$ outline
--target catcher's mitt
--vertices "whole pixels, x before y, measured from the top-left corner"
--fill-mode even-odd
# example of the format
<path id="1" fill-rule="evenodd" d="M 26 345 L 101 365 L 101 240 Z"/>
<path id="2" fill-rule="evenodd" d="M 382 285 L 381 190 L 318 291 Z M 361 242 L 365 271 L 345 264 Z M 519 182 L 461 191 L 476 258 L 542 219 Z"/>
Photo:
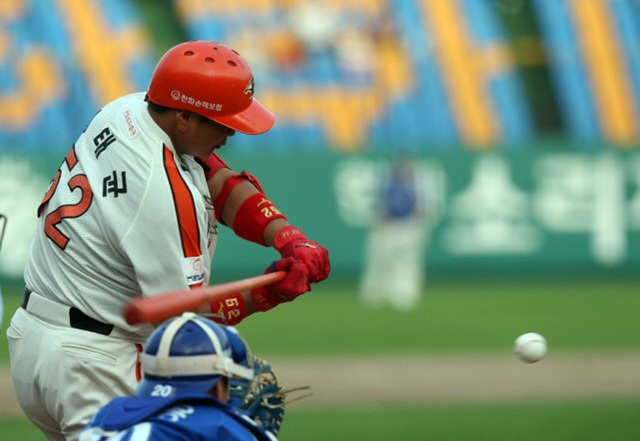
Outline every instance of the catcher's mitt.
<path id="1" fill-rule="evenodd" d="M 252 355 L 255 375 L 254 380 L 230 380 L 231 404 L 246 411 L 252 418 L 267 430 L 277 435 L 282 425 L 286 405 L 310 395 L 306 394 L 292 398 L 286 401 L 287 396 L 292 393 L 308 390 L 309 386 L 287 389 L 279 383 L 269 364 L 264 360 Z"/>

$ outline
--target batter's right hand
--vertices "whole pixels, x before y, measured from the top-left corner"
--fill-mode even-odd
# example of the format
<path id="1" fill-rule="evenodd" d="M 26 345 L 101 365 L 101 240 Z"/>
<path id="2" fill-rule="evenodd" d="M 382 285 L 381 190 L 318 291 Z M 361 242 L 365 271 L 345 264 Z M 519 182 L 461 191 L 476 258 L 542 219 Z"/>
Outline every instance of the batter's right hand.
<path id="1" fill-rule="evenodd" d="M 300 229 L 294 226 L 290 225 L 281 229 L 276 236 L 274 240 L 274 246 L 280 253 L 283 258 L 292 257 L 303 262 L 308 268 L 310 283 L 316 283 L 325 280 L 329 275 L 331 268 L 328 250 L 315 241 L 308 239 Z"/>
<path id="2" fill-rule="evenodd" d="M 265 273 L 270 273 L 283 270 L 287 272 L 287 276 L 282 280 L 269 286 L 254 289 L 251 293 L 256 309 L 260 311 L 266 311 L 278 305 L 278 304 L 292 301 L 306 292 L 310 291 L 309 273 L 307 265 L 303 262 L 292 257 L 286 257 L 275 262 L 266 269 Z"/>

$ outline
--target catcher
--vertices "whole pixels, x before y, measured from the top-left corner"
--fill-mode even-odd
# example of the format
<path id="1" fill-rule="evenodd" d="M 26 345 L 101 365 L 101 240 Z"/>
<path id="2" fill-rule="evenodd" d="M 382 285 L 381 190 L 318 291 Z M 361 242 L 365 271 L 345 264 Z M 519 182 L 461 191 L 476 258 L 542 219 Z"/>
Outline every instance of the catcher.
<path id="1" fill-rule="evenodd" d="M 141 439 L 149 441 L 190 440 L 224 441 L 247 440 L 276 440 L 275 432 L 279 429 L 283 412 L 275 412 L 279 422 L 269 419 L 275 425 L 267 426 L 260 424 L 230 402 L 230 381 L 240 381 L 242 385 L 254 384 L 257 378 L 253 366 L 247 366 L 253 358 L 239 335 L 232 333 L 223 326 L 191 313 L 186 313 L 181 316 L 168 321 L 152 334 L 146 344 L 142 359 L 144 377 L 134 396 L 116 398 L 101 409 L 79 436 L 79 441 Z M 263 398 L 268 394 L 255 387 L 254 414 L 266 415 L 272 413 L 270 406 L 265 406 Z M 246 403 L 247 390 L 236 389 L 236 397 L 242 397 L 241 402 Z M 270 384 L 277 389 L 282 389 L 276 382 Z M 243 365 L 235 360 L 243 360 Z"/>
<path id="2" fill-rule="evenodd" d="M 159 60 L 147 92 L 132 93 L 107 104 L 86 127 L 59 168 L 37 211 L 40 223 L 25 268 L 25 293 L 22 305 L 14 314 L 8 331 L 12 377 L 18 401 L 27 416 L 51 440 L 74 440 L 98 409 L 114 397 L 133 394 L 140 379 L 139 361 L 143 344 L 153 330 L 152 325 L 132 326 L 125 321 L 121 310 L 133 298 L 198 287 L 209 284 L 212 259 L 216 249 L 218 223 L 226 225 L 240 237 L 260 245 L 276 248 L 281 257 L 266 271 L 287 270 L 287 278 L 269 287 L 236 293 L 197 312 L 217 312 L 232 324 L 257 311 L 266 311 L 310 291 L 310 285 L 326 279 L 331 269 L 327 250 L 294 227 L 267 196 L 257 179 L 249 173 L 232 171 L 214 151 L 219 149 L 237 132 L 256 135 L 269 131 L 274 123 L 274 115 L 254 97 L 254 77 L 248 64 L 236 51 L 218 42 L 190 41 L 173 47 Z"/>

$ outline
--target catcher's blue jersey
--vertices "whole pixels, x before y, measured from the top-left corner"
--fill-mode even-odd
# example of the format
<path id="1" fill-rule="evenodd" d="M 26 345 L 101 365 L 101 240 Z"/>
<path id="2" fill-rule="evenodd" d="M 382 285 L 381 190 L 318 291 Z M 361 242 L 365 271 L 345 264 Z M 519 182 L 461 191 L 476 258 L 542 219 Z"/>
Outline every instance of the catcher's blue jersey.
<path id="1" fill-rule="evenodd" d="M 110 440 L 127 441 L 191 441 L 195 440 L 218 441 L 276 441 L 276 437 L 259 426 L 245 414 L 205 394 L 163 398 L 120 397 L 113 400 L 101 409 L 79 436 L 79 441 L 106 441 Z"/>

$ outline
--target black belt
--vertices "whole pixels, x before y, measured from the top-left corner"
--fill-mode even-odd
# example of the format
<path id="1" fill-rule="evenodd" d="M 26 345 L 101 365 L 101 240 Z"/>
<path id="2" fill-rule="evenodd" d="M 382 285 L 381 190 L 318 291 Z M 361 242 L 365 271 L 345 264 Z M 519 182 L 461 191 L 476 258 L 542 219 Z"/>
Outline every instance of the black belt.
<path id="1" fill-rule="evenodd" d="M 114 328 L 114 325 L 101 322 L 88 316 L 77 308 L 73 307 L 69 307 L 69 322 L 71 327 L 77 329 L 88 331 L 104 335 L 110 335 Z M 32 291 L 25 287 L 25 289 L 22 306 L 26 311 Z"/>

